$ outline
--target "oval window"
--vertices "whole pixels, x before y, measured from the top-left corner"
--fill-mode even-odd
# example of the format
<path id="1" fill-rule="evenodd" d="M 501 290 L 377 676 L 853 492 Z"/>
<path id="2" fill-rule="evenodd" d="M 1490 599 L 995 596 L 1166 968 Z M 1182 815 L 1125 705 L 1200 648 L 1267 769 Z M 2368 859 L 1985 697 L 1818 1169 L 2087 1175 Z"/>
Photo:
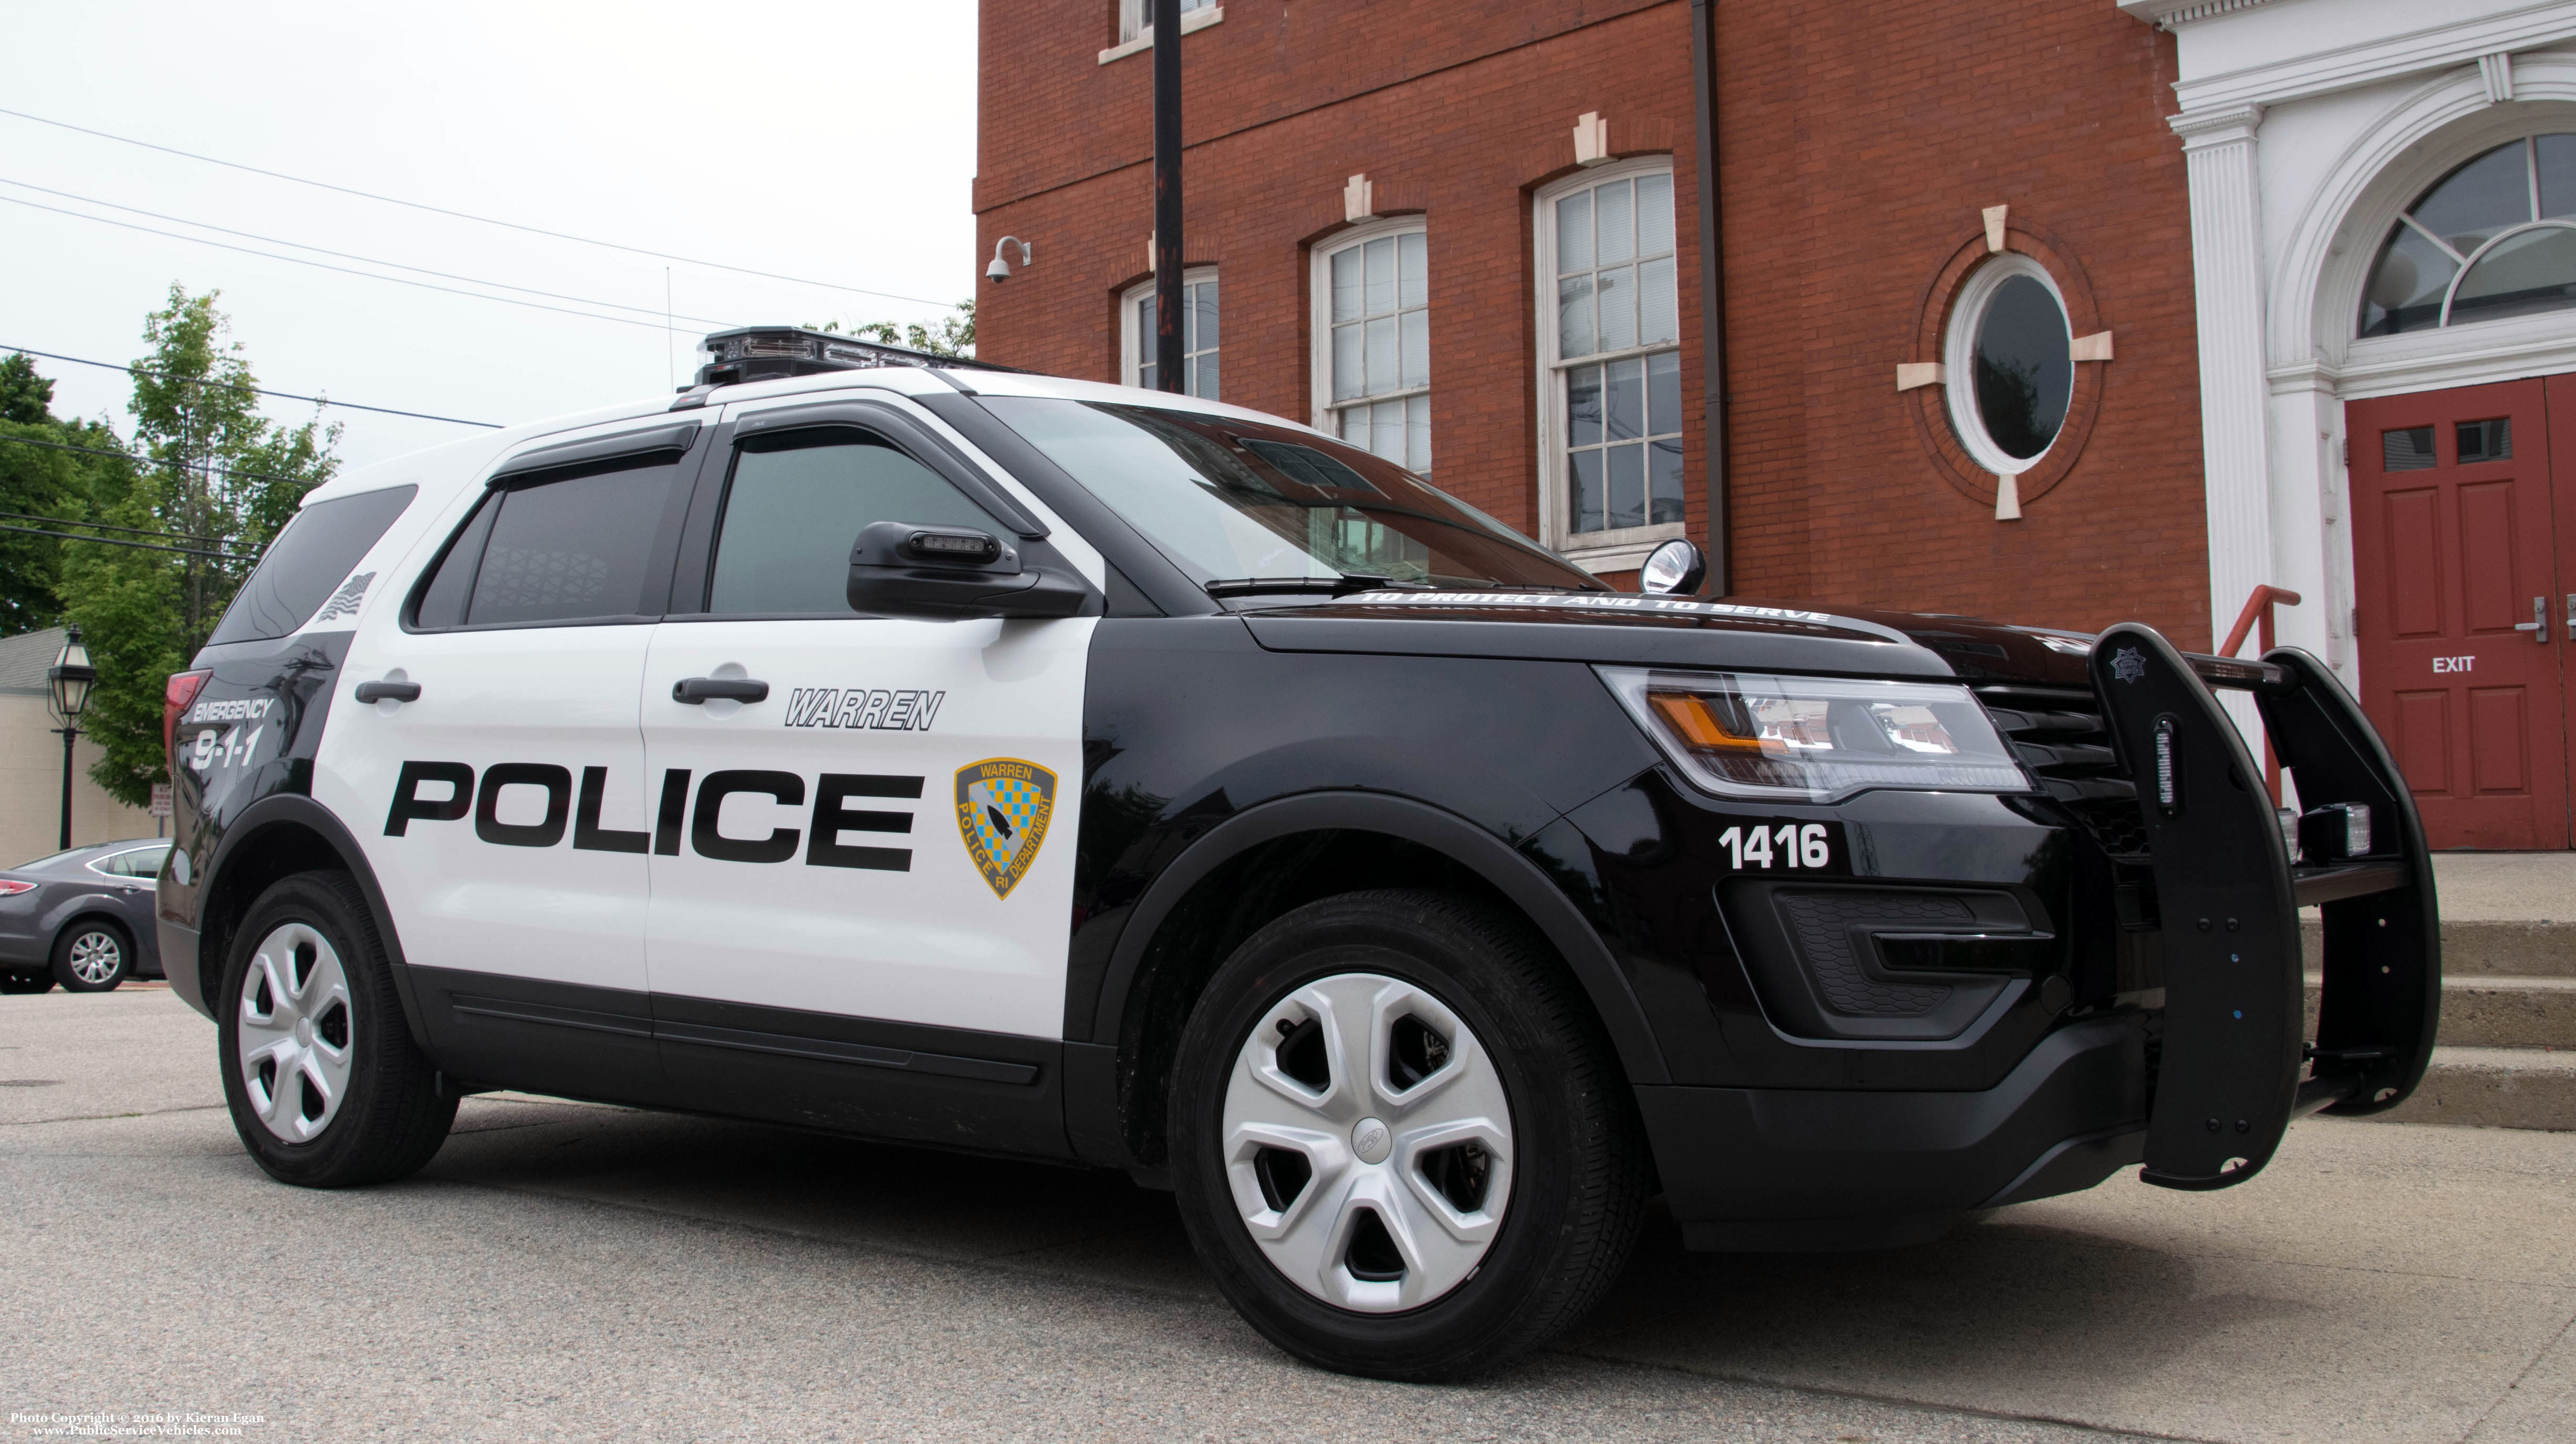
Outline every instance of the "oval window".
<path id="1" fill-rule="evenodd" d="M 1977 463 L 1998 474 L 2019 474 L 2045 454 L 2064 424 L 2074 388 L 2071 329 L 2063 303 L 2045 271 L 2029 257 L 2007 253 L 1987 263 L 1965 286 L 1952 316 L 1947 362 L 1951 416 L 1965 446 Z"/>

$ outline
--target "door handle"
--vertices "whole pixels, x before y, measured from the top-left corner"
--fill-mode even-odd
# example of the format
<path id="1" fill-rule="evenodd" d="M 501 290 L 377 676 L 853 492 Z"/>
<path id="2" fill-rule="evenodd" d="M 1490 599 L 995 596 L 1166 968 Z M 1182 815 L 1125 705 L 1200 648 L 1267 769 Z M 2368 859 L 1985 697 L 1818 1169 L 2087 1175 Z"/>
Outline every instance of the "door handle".
<path id="1" fill-rule="evenodd" d="M 2576 639 L 2576 593 L 2570 593 L 2565 596 L 2566 607 L 2565 622 L 2566 630 L 2563 634 Z"/>
<path id="2" fill-rule="evenodd" d="M 354 693 L 355 700 L 364 705 L 388 700 L 400 703 L 416 701 L 423 693 L 419 683 L 404 681 L 371 681 L 358 684 Z"/>
<path id="3" fill-rule="evenodd" d="M 672 694 L 674 701 L 690 704 L 702 704 L 711 700 L 729 700 L 747 703 L 764 701 L 769 694 L 769 684 L 758 680 L 697 677 L 680 680 L 673 685 Z"/>
<path id="4" fill-rule="evenodd" d="M 2547 597 L 2533 597 L 2533 619 L 2530 623 L 2515 624 L 2513 630 L 2528 631 L 2534 633 L 2536 643 L 2545 645 L 2549 641 Z M 2576 597 L 2571 597 L 2570 601 L 2576 601 Z"/>

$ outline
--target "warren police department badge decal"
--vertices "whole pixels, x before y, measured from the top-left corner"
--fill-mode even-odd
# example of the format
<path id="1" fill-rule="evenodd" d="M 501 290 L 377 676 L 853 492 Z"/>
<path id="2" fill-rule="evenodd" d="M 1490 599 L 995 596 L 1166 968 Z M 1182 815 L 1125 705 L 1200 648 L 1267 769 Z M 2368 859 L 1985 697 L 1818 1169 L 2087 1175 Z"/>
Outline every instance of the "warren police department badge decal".
<path id="1" fill-rule="evenodd" d="M 982 876 L 999 897 L 1006 898 L 1036 860 L 1051 819 L 1059 779 L 1051 770 L 1019 759 L 997 758 L 969 764 L 956 773 L 955 794 L 959 828 L 967 850 Z"/>

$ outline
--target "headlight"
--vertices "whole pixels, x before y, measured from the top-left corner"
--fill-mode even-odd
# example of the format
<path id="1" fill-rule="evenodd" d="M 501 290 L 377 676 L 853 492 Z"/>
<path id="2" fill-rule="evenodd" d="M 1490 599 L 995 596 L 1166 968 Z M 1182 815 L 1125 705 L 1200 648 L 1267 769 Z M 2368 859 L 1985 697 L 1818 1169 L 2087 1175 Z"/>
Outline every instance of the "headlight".
<path id="1" fill-rule="evenodd" d="M 2034 790 L 1980 705 L 1965 687 L 1940 684 L 1603 667 L 1596 669 L 1645 730 L 1695 784 L 1722 796 L 1827 803 L 1870 788 L 2002 792 Z"/>

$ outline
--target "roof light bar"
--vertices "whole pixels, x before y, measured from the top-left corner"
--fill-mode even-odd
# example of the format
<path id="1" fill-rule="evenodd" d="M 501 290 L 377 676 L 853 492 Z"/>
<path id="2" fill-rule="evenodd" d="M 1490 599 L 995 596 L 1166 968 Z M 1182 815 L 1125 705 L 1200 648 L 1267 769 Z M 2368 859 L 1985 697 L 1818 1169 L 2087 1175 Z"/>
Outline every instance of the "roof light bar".
<path id="1" fill-rule="evenodd" d="M 965 358 L 951 357 L 804 328 L 777 326 L 740 327 L 707 335 L 698 347 L 708 358 L 695 374 L 693 386 L 719 386 L 853 369 L 899 366 L 1010 371 L 1018 369 Z"/>

